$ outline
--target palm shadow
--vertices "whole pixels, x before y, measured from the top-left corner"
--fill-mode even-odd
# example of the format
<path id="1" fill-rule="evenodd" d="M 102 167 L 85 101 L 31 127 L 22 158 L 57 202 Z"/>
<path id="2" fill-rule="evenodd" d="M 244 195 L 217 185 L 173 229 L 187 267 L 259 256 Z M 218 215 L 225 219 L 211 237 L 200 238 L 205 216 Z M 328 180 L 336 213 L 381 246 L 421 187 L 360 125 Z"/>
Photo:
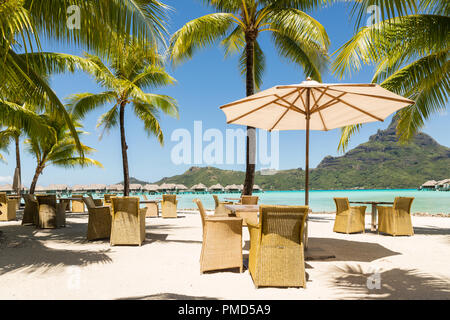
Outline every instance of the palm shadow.
<path id="1" fill-rule="evenodd" d="M 116 299 L 119 300 L 218 300 L 217 298 L 200 296 L 191 296 L 172 293 L 158 293 L 160 294 L 156 294 L 143 296 L 132 297 L 122 298 Z"/>
<path id="2" fill-rule="evenodd" d="M 337 277 L 333 281 L 335 286 L 344 291 L 344 299 L 382 299 L 395 300 L 399 299 L 404 300 L 431 299 L 450 299 L 450 289 L 448 279 L 441 278 L 412 269 L 408 270 L 398 269 L 393 269 L 377 273 L 364 271 L 361 267 L 346 266 L 342 268 L 336 268 Z"/>

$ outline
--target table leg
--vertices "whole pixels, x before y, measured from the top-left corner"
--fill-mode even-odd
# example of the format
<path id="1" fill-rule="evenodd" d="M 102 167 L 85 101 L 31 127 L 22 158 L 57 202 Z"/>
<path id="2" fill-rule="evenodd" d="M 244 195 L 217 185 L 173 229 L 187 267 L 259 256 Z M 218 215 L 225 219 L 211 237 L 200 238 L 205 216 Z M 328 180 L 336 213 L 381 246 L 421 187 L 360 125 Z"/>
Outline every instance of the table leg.
<path id="1" fill-rule="evenodd" d="M 377 206 L 376 204 L 372 204 L 371 222 L 371 231 L 376 231 L 377 229 Z"/>

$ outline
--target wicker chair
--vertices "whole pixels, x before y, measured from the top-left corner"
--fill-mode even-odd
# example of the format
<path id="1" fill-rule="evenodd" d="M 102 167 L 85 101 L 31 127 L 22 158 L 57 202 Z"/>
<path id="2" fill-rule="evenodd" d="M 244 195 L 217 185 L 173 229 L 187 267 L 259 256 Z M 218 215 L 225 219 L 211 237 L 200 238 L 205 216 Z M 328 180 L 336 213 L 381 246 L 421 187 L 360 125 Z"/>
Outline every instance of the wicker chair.
<path id="1" fill-rule="evenodd" d="M 178 201 L 176 199 L 176 195 L 163 195 L 162 197 L 163 199 L 161 205 L 162 218 L 177 218 L 177 205 Z"/>
<path id="2" fill-rule="evenodd" d="M 356 206 L 350 207 L 348 198 L 334 198 L 336 206 L 336 216 L 333 231 L 339 233 L 344 233 L 348 234 L 352 233 L 365 232 L 365 214 L 366 206 Z"/>
<path id="3" fill-rule="evenodd" d="M 142 245 L 145 239 L 145 217 L 147 208 L 139 208 L 139 197 L 114 197 L 111 199 L 112 205 L 112 224 L 110 242 L 111 245 Z"/>
<path id="4" fill-rule="evenodd" d="M 225 202 L 219 201 L 219 199 L 217 195 L 213 195 L 213 196 L 215 203 L 215 210 L 214 215 L 217 216 L 229 216 L 231 213 L 231 211 L 225 208 L 225 205 L 229 204 L 233 204 L 233 202 L 227 201 Z"/>
<path id="5" fill-rule="evenodd" d="M 84 213 L 85 211 L 85 209 L 83 199 L 83 195 L 72 195 L 72 198 L 80 198 L 80 200 L 72 200 L 72 207 L 71 211 L 75 213 Z"/>
<path id="6" fill-rule="evenodd" d="M 38 219 L 39 211 L 39 205 L 36 198 L 33 194 L 24 194 L 23 197 L 25 202 L 25 206 L 22 221 L 22 225 L 36 225 Z"/>
<path id="7" fill-rule="evenodd" d="M 242 198 L 241 199 L 240 204 L 245 205 L 257 205 L 258 203 L 259 197 L 257 196 L 252 196 L 244 195 L 240 197 Z"/>
<path id="8" fill-rule="evenodd" d="M 257 225 L 247 222 L 250 235 L 249 271 L 257 288 L 261 286 L 290 287 L 302 287 L 306 288 L 306 281 L 304 255 L 304 244 L 303 244 L 305 225 L 309 208 L 306 206 L 272 206 L 262 205 L 260 208 L 260 219 Z"/>
<path id="9" fill-rule="evenodd" d="M 145 205 L 147 209 L 146 217 L 157 217 L 159 216 L 159 212 L 158 203 L 156 202 L 152 203 L 149 203 L 145 204 Z M 145 200 L 149 200 L 148 199 L 146 195 L 143 195 L 143 197 Z"/>
<path id="10" fill-rule="evenodd" d="M 16 218 L 16 209 L 17 203 L 15 199 L 8 199 L 8 198 L 5 192 L 1 192 L 0 195 L 0 221 L 8 221 L 15 220 Z"/>
<path id="11" fill-rule="evenodd" d="M 414 235 L 410 211 L 414 198 L 404 197 L 396 197 L 394 201 L 393 207 L 377 206 L 379 215 L 378 220 L 378 232 L 380 232 L 394 236 L 402 235 L 409 236 Z"/>
<path id="12" fill-rule="evenodd" d="M 66 225 L 66 221 L 66 213 L 65 213 L 68 202 L 63 201 L 57 204 L 56 195 L 36 195 L 36 198 L 39 205 L 39 209 L 37 222 L 36 226 L 37 228 L 46 229 L 58 228 Z"/>
<path id="13" fill-rule="evenodd" d="M 94 199 L 92 195 L 89 194 L 88 197 L 89 198 L 92 200 L 96 207 L 104 206 L 103 205 L 103 200 L 101 199 Z M 83 200 L 85 204 L 87 203 Z"/>
<path id="14" fill-rule="evenodd" d="M 110 238 L 111 232 L 112 219 L 111 214 L 111 206 L 97 206 L 95 202 L 89 197 L 83 197 L 83 201 L 88 209 L 89 216 L 88 221 L 87 240 L 93 240 Z"/>
<path id="15" fill-rule="evenodd" d="M 205 271 L 238 268 L 242 273 L 243 269 L 242 244 L 242 219 L 235 217 L 218 217 L 216 216 L 208 217 L 205 212 L 202 202 L 198 199 L 192 200 L 196 203 L 200 212 L 203 234 L 203 239 L 200 260 L 200 272 L 202 275 Z"/>
<path id="16" fill-rule="evenodd" d="M 114 194 L 104 194 L 104 199 L 103 204 L 104 206 L 111 205 L 111 199 L 112 197 L 116 197 L 116 195 Z"/>

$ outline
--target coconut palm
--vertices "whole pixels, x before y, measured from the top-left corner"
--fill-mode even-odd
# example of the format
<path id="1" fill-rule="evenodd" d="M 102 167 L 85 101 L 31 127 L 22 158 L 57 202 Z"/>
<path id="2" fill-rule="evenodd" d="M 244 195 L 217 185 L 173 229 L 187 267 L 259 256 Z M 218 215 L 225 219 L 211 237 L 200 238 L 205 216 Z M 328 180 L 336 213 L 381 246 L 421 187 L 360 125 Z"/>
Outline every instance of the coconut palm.
<path id="1" fill-rule="evenodd" d="M 397 132 L 401 142 L 407 142 L 422 128 L 427 120 L 434 114 L 447 109 L 448 95 L 450 87 L 450 63 L 448 59 L 450 38 L 450 29 L 449 2 L 441 0 L 421 0 L 418 9 L 418 13 L 409 14 L 405 13 L 396 17 L 391 17 L 374 25 L 361 28 L 349 41 L 338 50 L 333 66 L 334 72 L 341 77 L 353 71 L 358 71 L 363 63 L 376 65 L 376 71 L 373 77 L 372 81 L 387 89 L 416 101 L 413 105 L 398 111 L 395 116 L 397 123 Z M 360 129 L 360 125 L 343 128 L 339 148 L 343 150 L 347 147 L 350 137 Z"/>
<path id="2" fill-rule="evenodd" d="M 168 7 L 157 0 L 9 0 L 0 2 L 0 56 L 3 70 L 0 74 L 0 97 L 10 96 L 11 92 L 20 92 L 22 98 L 27 101 L 33 100 L 39 105 L 45 105 L 48 111 L 57 111 L 65 118 L 80 150 L 81 148 L 75 129 L 70 123 L 70 118 L 61 102 L 40 73 L 35 70 L 35 65 L 16 52 L 21 49 L 29 53 L 39 51 L 40 45 L 40 36 L 50 39 L 71 44 L 81 45 L 100 54 L 108 56 L 109 52 L 111 35 L 116 34 L 132 39 L 136 39 L 139 43 L 152 42 L 163 43 L 166 32 L 164 21 Z M 0 104 L 0 113 L 6 113 L 12 117 L 10 108 L 4 112 L 1 109 L 7 109 L 8 104 Z M 68 22 L 73 19 L 78 20 L 79 25 L 75 24 L 75 28 L 70 28 Z M 1 118 L 10 124 L 10 118 Z"/>
<path id="3" fill-rule="evenodd" d="M 40 115 L 41 121 L 45 122 L 51 132 L 52 133 L 45 136 L 32 136 L 25 140 L 26 150 L 33 155 L 37 163 L 34 176 L 29 190 L 30 194 L 34 193 L 39 177 L 43 172 L 45 168 L 51 165 L 66 168 L 79 166 L 83 167 L 92 165 L 100 167 L 103 167 L 101 163 L 93 159 L 78 155 L 78 150 L 74 139 L 70 134 L 69 127 L 66 121 L 57 114 L 53 113 Z M 81 130 L 82 126 L 76 119 L 76 117 L 71 116 L 71 122 L 77 129 L 77 134 L 80 135 L 86 133 Z M 93 153 L 95 150 L 81 143 L 83 154 L 86 155 Z"/>
<path id="4" fill-rule="evenodd" d="M 133 112 L 143 123 L 146 134 L 156 136 L 161 145 L 164 143 L 164 136 L 158 120 L 160 111 L 171 116 L 178 116 L 178 108 L 175 100 L 169 96 L 143 92 L 147 89 L 154 89 L 160 86 L 171 84 L 175 81 L 165 70 L 163 64 L 163 57 L 159 56 L 154 49 L 145 48 L 136 46 L 124 45 L 115 49 L 115 57 L 110 60 L 109 67 L 97 56 L 86 54 L 87 59 L 96 65 L 90 72 L 98 84 L 107 90 L 100 93 L 85 93 L 72 95 L 69 99 L 69 104 L 73 113 L 78 117 L 83 117 L 89 112 L 106 104 L 111 104 L 112 108 L 102 115 L 98 122 L 98 127 L 103 127 L 103 133 L 107 132 L 118 125 L 120 129 L 124 183 L 124 195 L 129 196 L 129 173 L 126 137 L 125 132 L 125 112 L 128 105 L 132 107 Z"/>
<path id="5" fill-rule="evenodd" d="M 262 77 L 265 67 L 265 57 L 258 40 L 259 35 L 265 31 L 270 32 L 276 48 L 281 56 L 301 66 L 305 74 L 319 81 L 321 80 L 321 71 L 327 61 L 327 51 L 329 40 L 324 28 L 321 24 L 303 11 L 313 9 L 322 5 L 328 1 L 324 0 L 314 1 L 294 0 L 205 0 L 206 3 L 219 12 L 198 18 L 187 23 L 173 35 L 170 44 L 170 50 L 172 61 L 177 64 L 186 59 L 191 58 L 195 51 L 215 43 L 221 39 L 221 44 L 225 49 L 225 55 L 240 51 L 240 68 L 241 74 L 245 75 L 247 96 L 251 95 L 262 85 Z M 256 146 L 249 137 L 255 135 L 255 129 L 247 126 L 247 158 L 245 184 L 243 194 L 251 196 L 253 188 L 255 169 L 254 155 Z"/>

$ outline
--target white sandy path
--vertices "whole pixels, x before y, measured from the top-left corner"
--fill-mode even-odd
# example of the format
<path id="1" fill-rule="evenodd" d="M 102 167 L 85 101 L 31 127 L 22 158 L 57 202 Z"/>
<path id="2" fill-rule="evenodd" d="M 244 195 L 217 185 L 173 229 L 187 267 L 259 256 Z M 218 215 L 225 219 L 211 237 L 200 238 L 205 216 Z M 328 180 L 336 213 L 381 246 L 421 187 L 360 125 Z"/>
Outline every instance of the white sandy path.
<path id="1" fill-rule="evenodd" d="M 116 299 L 125 298 L 148 299 L 342 299 L 378 298 L 397 299 L 450 299 L 450 218 L 432 217 L 412 217 L 416 233 L 413 237 L 391 237 L 368 232 L 370 215 L 366 217 L 367 233 L 348 235 L 333 233 L 333 215 L 313 214 L 310 221 L 310 252 L 335 255 L 334 259 L 306 261 L 308 281 L 306 289 L 287 288 L 271 288 L 255 289 L 248 270 L 241 274 L 236 271 L 222 271 L 199 275 L 199 260 L 202 236 L 199 214 L 183 214 L 177 219 L 147 218 L 147 240 L 142 247 L 116 246 L 111 248 L 108 241 L 86 242 L 85 235 L 87 224 L 87 216 L 83 214 L 69 214 L 66 228 L 40 231 L 33 228 L 20 226 L 20 221 L 0 223 L 0 299 Z M 367 279 L 375 272 L 380 273 L 381 289 L 367 289 Z M 244 242 L 249 240 L 248 230 L 243 228 Z M 245 242 L 244 256 L 248 253 L 248 242 Z"/>

